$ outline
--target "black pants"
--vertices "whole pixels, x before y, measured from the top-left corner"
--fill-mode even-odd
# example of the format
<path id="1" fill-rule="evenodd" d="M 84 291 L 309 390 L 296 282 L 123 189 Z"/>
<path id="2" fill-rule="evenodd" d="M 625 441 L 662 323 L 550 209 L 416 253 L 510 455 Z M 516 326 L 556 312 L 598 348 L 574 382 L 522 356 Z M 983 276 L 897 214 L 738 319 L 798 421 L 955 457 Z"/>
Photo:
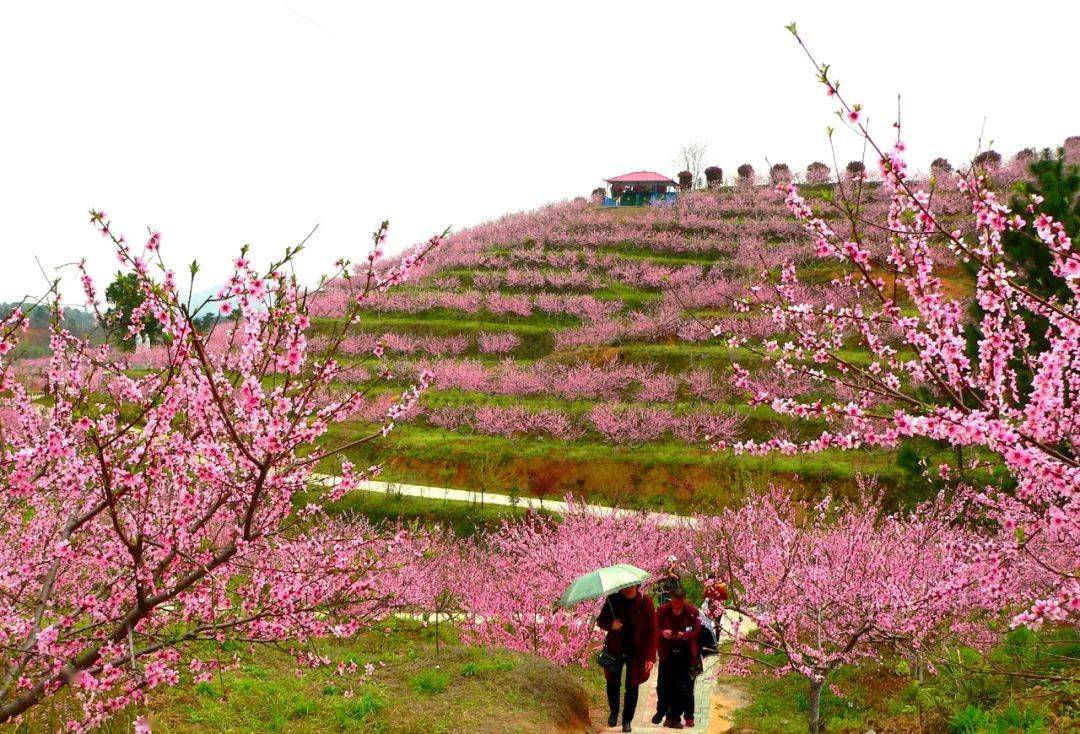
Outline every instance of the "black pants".
<path id="1" fill-rule="evenodd" d="M 674 649 L 669 652 L 667 661 L 660 661 L 658 675 L 658 713 L 674 719 L 686 716 L 693 718 L 695 705 L 693 687 L 693 680 L 690 669 L 691 657 L 687 649 Z"/>
<path id="2" fill-rule="evenodd" d="M 620 709 L 620 685 L 625 674 L 625 700 L 622 709 L 622 719 L 623 723 L 631 722 L 635 713 L 639 692 L 639 686 L 631 684 L 635 660 L 632 655 L 624 657 L 623 662 L 604 671 L 606 682 L 606 692 L 610 710 L 612 714 L 618 714 Z"/>

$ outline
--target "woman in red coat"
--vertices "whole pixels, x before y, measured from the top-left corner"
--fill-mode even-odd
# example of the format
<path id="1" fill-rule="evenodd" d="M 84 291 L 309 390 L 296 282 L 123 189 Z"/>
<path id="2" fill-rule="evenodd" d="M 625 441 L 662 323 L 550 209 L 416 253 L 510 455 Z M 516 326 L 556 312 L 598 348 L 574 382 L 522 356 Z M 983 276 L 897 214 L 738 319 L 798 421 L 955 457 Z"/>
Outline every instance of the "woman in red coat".
<path id="1" fill-rule="evenodd" d="M 657 651 L 658 633 L 655 610 L 651 598 L 641 592 L 637 586 L 631 586 L 607 597 L 597 623 L 600 628 L 607 631 L 605 646 L 608 652 L 621 660 L 617 665 L 605 669 L 606 689 L 610 712 L 608 724 L 612 727 L 617 725 L 619 712 L 620 684 L 625 669 L 625 699 L 622 711 L 623 731 L 629 733 L 637 702 L 639 685 L 649 679 Z"/>

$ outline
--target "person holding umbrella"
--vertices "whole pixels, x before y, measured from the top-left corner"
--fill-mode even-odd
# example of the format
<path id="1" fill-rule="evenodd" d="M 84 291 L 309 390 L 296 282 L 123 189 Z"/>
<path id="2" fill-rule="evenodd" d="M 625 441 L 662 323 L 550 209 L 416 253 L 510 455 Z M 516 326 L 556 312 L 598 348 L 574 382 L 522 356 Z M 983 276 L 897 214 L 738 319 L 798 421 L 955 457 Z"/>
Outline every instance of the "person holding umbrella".
<path id="1" fill-rule="evenodd" d="M 606 601 L 597 622 L 598 626 L 607 632 L 605 649 L 622 660 L 619 664 L 605 668 L 606 690 L 610 712 L 608 726 L 615 726 L 618 722 L 621 681 L 625 668 L 625 698 L 622 709 L 623 732 L 630 732 L 637 703 L 639 686 L 649 679 L 656 655 L 658 638 L 655 612 L 652 600 L 635 585 L 623 589 L 609 596 Z"/>
<path id="2" fill-rule="evenodd" d="M 640 584 L 649 579 L 648 573 L 628 564 L 621 564 L 585 574 L 574 581 L 563 595 L 561 603 L 566 606 L 607 595 L 596 624 L 607 632 L 604 648 L 597 660 L 604 669 L 610 714 L 608 724 L 612 728 L 619 724 L 620 696 L 625 676 L 625 695 L 622 707 L 622 732 L 630 732 L 637 704 L 639 686 L 649 679 L 657 652 L 658 634 L 655 609 L 651 598 L 640 590 Z"/>

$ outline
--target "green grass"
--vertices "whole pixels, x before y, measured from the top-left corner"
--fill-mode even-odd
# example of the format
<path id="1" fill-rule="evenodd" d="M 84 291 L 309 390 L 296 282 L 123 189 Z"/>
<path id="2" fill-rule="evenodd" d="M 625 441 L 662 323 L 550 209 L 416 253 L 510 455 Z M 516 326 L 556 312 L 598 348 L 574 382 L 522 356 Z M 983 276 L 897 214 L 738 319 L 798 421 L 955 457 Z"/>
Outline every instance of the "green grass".
<path id="1" fill-rule="evenodd" d="M 459 537 L 468 536 L 484 529 L 493 529 L 505 520 L 524 517 L 525 509 L 487 504 L 483 506 L 473 503 L 358 491 L 350 493 L 327 507 L 331 513 L 361 515 L 375 522 L 386 521 L 418 522 L 424 524 L 438 524 L 452 528 Z M 301 504 L 307 500 L 305 495 L 296 499 Z"/>
<path id="2" fill-rule="evenodd" d="M 1046 734 L 1077 731 L 1080 726 L 1080 683 L 1075 675 L 1075 660 L 1080 653 L 1080 633 L 1073 629 L 1051 627 L 1036 633 L 1023 628 L 1009 633 L 1001 643 L 985 654 L 968 648 L 928 652 L 934 657 L 937 672 L 914 675 L 909 660 L 893 658 L 879 664 L 867 664 L 858 669 L 844 667 L 829 677 L 839 696 L 827 687 L 822 694 L 822 719 L 826 731 L 859 734 L 868 730 L 898 732 L 921 731 L 957 734 Z M 762 673 L 731 681 L 748 692 L 751 704 L 735 713 L 735 728 L 766 734 L 801 734 L 806 731 L 808 681 L 797 674 L 776 678 Z"/>
<path id="3" fill-rule="evenodd" d="M 482 331 L 509 331 L 518 334 L 544 334 L 556 327 L 568 327 L 578 325 L 578 320 L 574 317 L 535 313 L 529 317 L 512 316 L 500 317 L 484 317 L 480 314 L 469 314 L 441 309 L 445 313 L 428 315 L 365 314 L 362 323 L 363 330 L 373 332 L 396 331 L 437 335 L 458 334 L 472 334 Z M 316 331 L 325 331 L 339 323 L 336 319 L 319 318 L 314 321 Z"/>

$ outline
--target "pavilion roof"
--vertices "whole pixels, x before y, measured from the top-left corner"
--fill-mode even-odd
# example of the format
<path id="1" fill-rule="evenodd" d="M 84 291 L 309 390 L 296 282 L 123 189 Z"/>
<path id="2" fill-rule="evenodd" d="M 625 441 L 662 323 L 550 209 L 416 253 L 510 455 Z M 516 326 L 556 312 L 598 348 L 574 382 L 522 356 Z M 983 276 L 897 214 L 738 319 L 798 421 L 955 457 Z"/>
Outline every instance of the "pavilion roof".
<path id="1" fill-rule="evenodd" d="M 637 171 L 620 175 L 612 178 L 606 179 L 607 183 L 662 183 L 676 185 L 675 181 L 661 174 L 651 171 Z"/>

